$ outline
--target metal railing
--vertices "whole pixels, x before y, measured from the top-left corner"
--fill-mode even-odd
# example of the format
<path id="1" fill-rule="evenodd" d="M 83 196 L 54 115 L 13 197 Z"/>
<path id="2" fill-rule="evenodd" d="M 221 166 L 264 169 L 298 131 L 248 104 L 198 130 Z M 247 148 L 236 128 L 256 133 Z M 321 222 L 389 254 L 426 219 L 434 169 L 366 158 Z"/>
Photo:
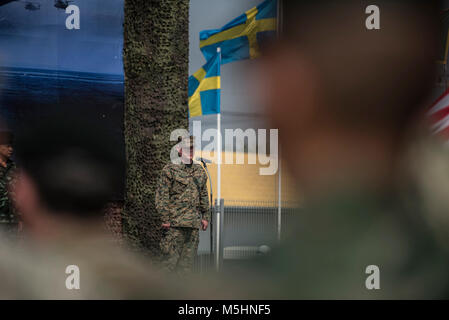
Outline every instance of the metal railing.
<path id="1" fill-rule="evenodd" d="M 246 202 L 231 200 L 225 200 L 221 209 L 216 206 L 213 209 L 214 213 L 213 220 L 213 241 L 212 248 L 213 253 L 211 256 L 210 243 L 210 229 L 200 232 L 200 240 L 198 252 L 194 268 L 195 272 L 204 272 L 223 267 L 229 261 L 237 261 L 243 259 L 249 259 L 261 254 L 264 254 L 279 243 L 278 238 L 283 239 L 289 227 L 297 216 L 298 209 L 284 202 L 281 212 L 281 219 L 279 220 L 279 216 L 277 202 L 273 201 L 259 202 Z M 221 224 L 217 225 L 217 210 L 219 210 Z M 218 238 L 218 255 L 214 254 L 217 252 L 217 236 Z M 281 228 L 278 228 L 281 220 Z"/>

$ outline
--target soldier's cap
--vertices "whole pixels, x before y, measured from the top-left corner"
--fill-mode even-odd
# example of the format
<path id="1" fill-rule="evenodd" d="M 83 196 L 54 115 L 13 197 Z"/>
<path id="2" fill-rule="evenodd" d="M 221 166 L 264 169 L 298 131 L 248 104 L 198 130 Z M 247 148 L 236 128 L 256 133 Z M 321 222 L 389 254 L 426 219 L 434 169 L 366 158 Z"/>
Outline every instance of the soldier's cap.
<path id="1" fill-rule="evenodd" d="M 0 131 L 0 145 L 7 145 L 12 144 L 13 140 L 13 136 L 12 132 L 8 131 Z"/>
<path id="2" fill-rule="evenodd" d="M 183 148 L 189 148 L 194 146 L 195 140 L 194 136 L 182 136 L 178 138 L 178 144 L 180 144 L 180 147 Z"/>

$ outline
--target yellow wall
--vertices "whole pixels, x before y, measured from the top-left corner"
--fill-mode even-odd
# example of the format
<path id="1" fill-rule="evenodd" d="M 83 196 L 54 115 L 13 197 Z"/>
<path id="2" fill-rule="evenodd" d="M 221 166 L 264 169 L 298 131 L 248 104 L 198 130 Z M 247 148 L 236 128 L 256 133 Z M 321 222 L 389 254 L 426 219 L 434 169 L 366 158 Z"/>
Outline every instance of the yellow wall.
<path id="1" fill-rule="evenodd" d="M 221 197 L 229 203 L 229 201 L 235 202 L 235 205 L 244 205 L 249 202 L 251 206 L 261 206 L 270 205 L 277 204 L 278 198 L 278 172 L 274 175 L 259 175 L 259 168 L 268 166 L 259 164 L 248 164 L 248 158 L 247 154 L 238 154 L 244 156 L 244 164 L 236 164 L 236 159 L 237 153 L 232 154 L 234 164 L 224 164 L 226 152 L 222 152 L 221 179 Z M 300 204 L 297 188 L 293 184 L 288 172 L 282 168 L 282 187 L 281 198 L 283 202 L 283 206 L 294 206 Z M 215 200 L 217 189 L 217 165 L 213 163 L 207 165 L 211 176 Z M 213 160 L 213 154 L 203 154 L 204 158 Z M 201 151 L 197 151 L 195 158 L 201 156 Z"/>

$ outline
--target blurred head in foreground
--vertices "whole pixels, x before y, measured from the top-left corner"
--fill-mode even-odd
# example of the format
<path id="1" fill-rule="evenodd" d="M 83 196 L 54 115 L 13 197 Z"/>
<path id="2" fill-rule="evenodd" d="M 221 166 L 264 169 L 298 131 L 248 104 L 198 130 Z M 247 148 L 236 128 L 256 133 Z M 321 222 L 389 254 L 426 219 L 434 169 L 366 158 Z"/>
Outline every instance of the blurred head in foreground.
<path id="1" fill-rule="evenodd" d="M 281 37 L 276 45 L 268 48 L 261 60 L 260 92 L 266 104 L 273 127 L 278 128 L 284 158 L 304 194 L 305 204 L 297 215 L 298 223 L 289 223 L 295 228 L 294 233 L 260 265 L 261 275 L 257 280 L 270 279 L 267 297 L 336 299 L 359 298 L 434 298 L 447 297 L 449 282 L 447 271 L 449 260 L 447 253 L 437 241 L 424 216 L 419 197 L 415 197 L 413 185 L 403 171 L 407 144 L 419 133 L 436 75 L 435 71 L 438 45 L 438 7 L 434 1 L 404 0 L 381 0 L 374 2 L 380 8 L 380 30 L 367 30 L 365 21 L 371 15 L 364 10 L 373 3 L 365 1 L 302 0 L 284 0 L 284 24 Z M 380 286 L 370 278 L 369 265 L 380 268 Z M 257 291 L 264 292 L 256 285 Z M 252 269 L 248 277 L 255 273 Z"/>
<path id="2" fill-rule="evenodd" d="M 390 179 L 395 161 L 410 133 L 425 110 L 426 100 L 435 80 L 435 66 L 438 43 L 438 9 L 436 1 L 401 0 L 393 1 L 380 0 L 375 3 L 380 8 L 380 30 L 368 30 L 365 23 L 370 14 L 365 13 L 365 9 L 372 3 L 368 1 L 333 1 L 327 0 L 303 1 L 285 0 L 283 13 L 284 23 L 280 41 L 268 51 L 262 61 L 264 97 L 273 126 L 280 129 L 280 137 L 284 155 L 296 177 L 310 198 L 346 185 L 363 183 L 379 189 Z"/>
<path id="3" fill-rule="evenodd" d="M 69 114 L 55 114 L 44 121 L 22 125 L 25 129 L 17 133 L 16 146 L 19 171 L 15 189 L 17 207 L 21 214 L 28 240 L 37 240 L 22 243 L 21 250 L 14 250 L 0 243 L 0 280 L 1 284 L 0 297 L 27 299 L 118 299 L 169 298 L 187 295 L 187 291 L 175 286 L 169 279 L 163 277 L 148 261 L 121 248 L 105 233 L 102 208 L 121 190 L 122 175 L 124 171 L 121 151 L 114 142 L 109 129 L 103 127 L 98 120 L 92 123 L 89 119 L 95 119 L 95 115 L 84 113 L 80 116 Z M 78 279 L 70 277 L 80 271 L 82 282 Z M 70 284 L 74 288 L 79 290 L 67 290 Z"/>
<path id="4" fill-rule="evenodd" d="M 102 219 L 102 209 L 120 187 L 121 176 L 123 169 L 120 153 L 108 134 L 106 128 L 102 128 L 98 123 L 94 124 L 76 117 L 57 114 L 42 122 L 27 124 L 24 130 L 19 132 L 16 142 L 18 164 L 20 169 L 17 183 L 15 188 L 16 196 L 16 205 L 22 216 L 25 229 L 31 235 L 39 238 L 44 237 L 50 237 L 69 231 L 68 226 L 96 225 Z M 84 119 L 90 118 L 86 115 Z"/>

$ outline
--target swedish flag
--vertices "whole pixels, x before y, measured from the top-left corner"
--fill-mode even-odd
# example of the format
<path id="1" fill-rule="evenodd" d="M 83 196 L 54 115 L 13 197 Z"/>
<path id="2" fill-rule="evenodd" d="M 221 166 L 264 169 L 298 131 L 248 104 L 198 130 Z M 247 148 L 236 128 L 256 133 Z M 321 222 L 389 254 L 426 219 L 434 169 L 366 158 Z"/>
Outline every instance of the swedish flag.
<path id="1" fill-rule="evenodd" d="M 216 53 L 217 47 L 221 47 L 222 53 L 222 64 L 244 59 L 253 59 L 260 56 L 260 52 L 259 45 L 263 39 L 268 38 L 275 37 L 277 9 L 277 0 L 267 0 L 253 8 L 230 22 L 220 29 L 211 30 L 207 30 L 200 32 L 200 48 L 207 61 Z"/>
<path id="2" fill-rule="evenodd" d="M 194 117 L 203 115 L 220 113 L 220 88 L 221 84 L 220 71 L 220 55 L 216 52 L 214 56 L 200 69 L 191 76 L 189 77 L 188 86 L 188 93 L 189 97 L 188 101 L 189 113 L 189 117 Z"/>

